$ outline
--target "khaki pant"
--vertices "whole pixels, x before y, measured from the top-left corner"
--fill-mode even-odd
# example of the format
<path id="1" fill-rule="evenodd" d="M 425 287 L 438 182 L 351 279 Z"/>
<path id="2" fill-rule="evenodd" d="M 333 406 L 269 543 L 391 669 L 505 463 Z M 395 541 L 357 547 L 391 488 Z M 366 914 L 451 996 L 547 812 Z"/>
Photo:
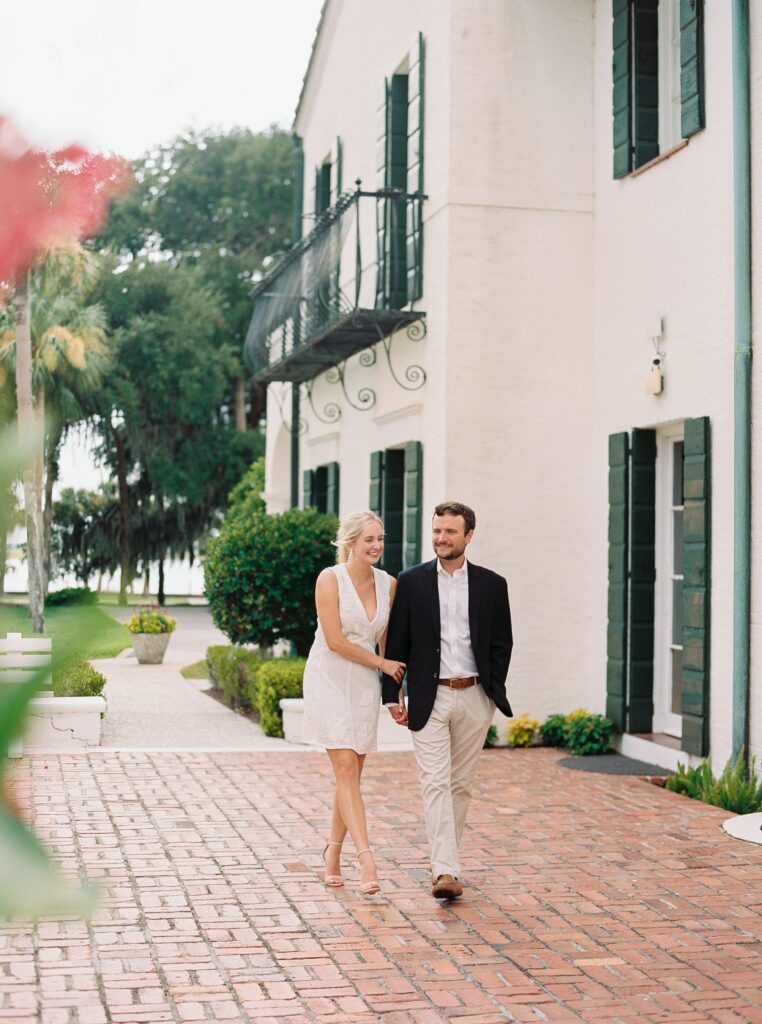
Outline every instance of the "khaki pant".
<path id="1" fill-rule="evenodd" d="M 471 786 L 478 757 L 494 714 L 495 704 L 486 694 L 480 684 L 465 689 L 455 690 L 443 685 L 439 686 L 433 710 L 425 726 L 420 730 L 411 732 L 417 761 L 422 792 L 425 819 L 431 854 L 432 873 L 434 878 L 441 874 L 450 874 L 458 878 L 460 873 L 459 848 L 471 795 Z"/>

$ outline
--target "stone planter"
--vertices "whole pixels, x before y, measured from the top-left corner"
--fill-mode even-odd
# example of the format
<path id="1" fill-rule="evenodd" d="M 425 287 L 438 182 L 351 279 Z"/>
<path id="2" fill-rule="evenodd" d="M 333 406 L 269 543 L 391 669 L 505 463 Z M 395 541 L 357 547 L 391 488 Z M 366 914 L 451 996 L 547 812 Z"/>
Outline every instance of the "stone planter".
<path id="1" fill-rule="evenodd" d="M 132 633 L 131 638 L 136 657 L 140 664 L 157 664 L 162 663 L 171 635 L 168 631 L 164 633 Z"/>
<path id="2" fill-rule="evenodd" d="M 23 749 L 24 753 L 77 751 L 99 746 L 101 739 L 101 721 L 107 705 L 102 696 L 55 697 L 50 694 L 43 694 L 30 701 L 23 739 Z"/>
<path id="3" fill-rule="evenodd" d="M 283 723 L 284 739 L 289 742 L 294 743 L 302 743 L 302 728 L 304 704 L 303 698 L 282 698 L 279 702 L 283 718 Z"/>

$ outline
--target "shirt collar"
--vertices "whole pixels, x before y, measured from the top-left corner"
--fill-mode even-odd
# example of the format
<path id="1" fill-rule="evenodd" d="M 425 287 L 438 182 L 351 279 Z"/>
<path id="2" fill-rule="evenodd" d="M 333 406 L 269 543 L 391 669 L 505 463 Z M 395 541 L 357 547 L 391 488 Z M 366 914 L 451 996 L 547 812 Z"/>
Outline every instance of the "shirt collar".
<path id="1" fill-rule="evenodd" d="M 437 573 L 444 577 L 456 580 L 463 578 L 468 578 L 468 560 L 466 559 L 462 567 L 451 574 L 443 567 L 439 558 L 437 558 Z"/>

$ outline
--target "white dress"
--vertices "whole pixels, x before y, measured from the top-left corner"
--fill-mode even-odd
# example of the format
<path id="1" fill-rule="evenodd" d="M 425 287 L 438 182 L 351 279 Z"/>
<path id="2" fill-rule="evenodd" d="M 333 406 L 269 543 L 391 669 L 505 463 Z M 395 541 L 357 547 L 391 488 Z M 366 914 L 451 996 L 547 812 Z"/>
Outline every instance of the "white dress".
<path id="1" fill-rule="evenodd" d="M 378 670 L 351 661 L 330 650 L 319 622 L 305 668 L 303 684 L 304 708 L 303 741 L 333 749 L 344 748 L 363 754 L 377 750 L 377 731 L 381 692 Z M 332 567 L 338 581 L 340 623 L 342 633 L 350 642 L 373 652 L 386 627 L 389 617 L 391 576 L 373 567 L 376 597 L 376 615 L 370 622 L 344 563 Z"/>

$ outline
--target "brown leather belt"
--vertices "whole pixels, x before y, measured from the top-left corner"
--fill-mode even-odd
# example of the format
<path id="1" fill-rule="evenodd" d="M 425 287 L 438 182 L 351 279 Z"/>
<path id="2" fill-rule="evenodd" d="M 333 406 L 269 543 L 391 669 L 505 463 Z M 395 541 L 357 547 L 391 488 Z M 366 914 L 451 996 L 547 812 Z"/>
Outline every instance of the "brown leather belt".
<path id="1" fill-rule="evenodd" d="M 470 687 L 479 683 L 479 677 L 464 677 L 460 678 L 439 678 L 439 685 L 444 685 L 454 689 L 464 689 Z"/>

